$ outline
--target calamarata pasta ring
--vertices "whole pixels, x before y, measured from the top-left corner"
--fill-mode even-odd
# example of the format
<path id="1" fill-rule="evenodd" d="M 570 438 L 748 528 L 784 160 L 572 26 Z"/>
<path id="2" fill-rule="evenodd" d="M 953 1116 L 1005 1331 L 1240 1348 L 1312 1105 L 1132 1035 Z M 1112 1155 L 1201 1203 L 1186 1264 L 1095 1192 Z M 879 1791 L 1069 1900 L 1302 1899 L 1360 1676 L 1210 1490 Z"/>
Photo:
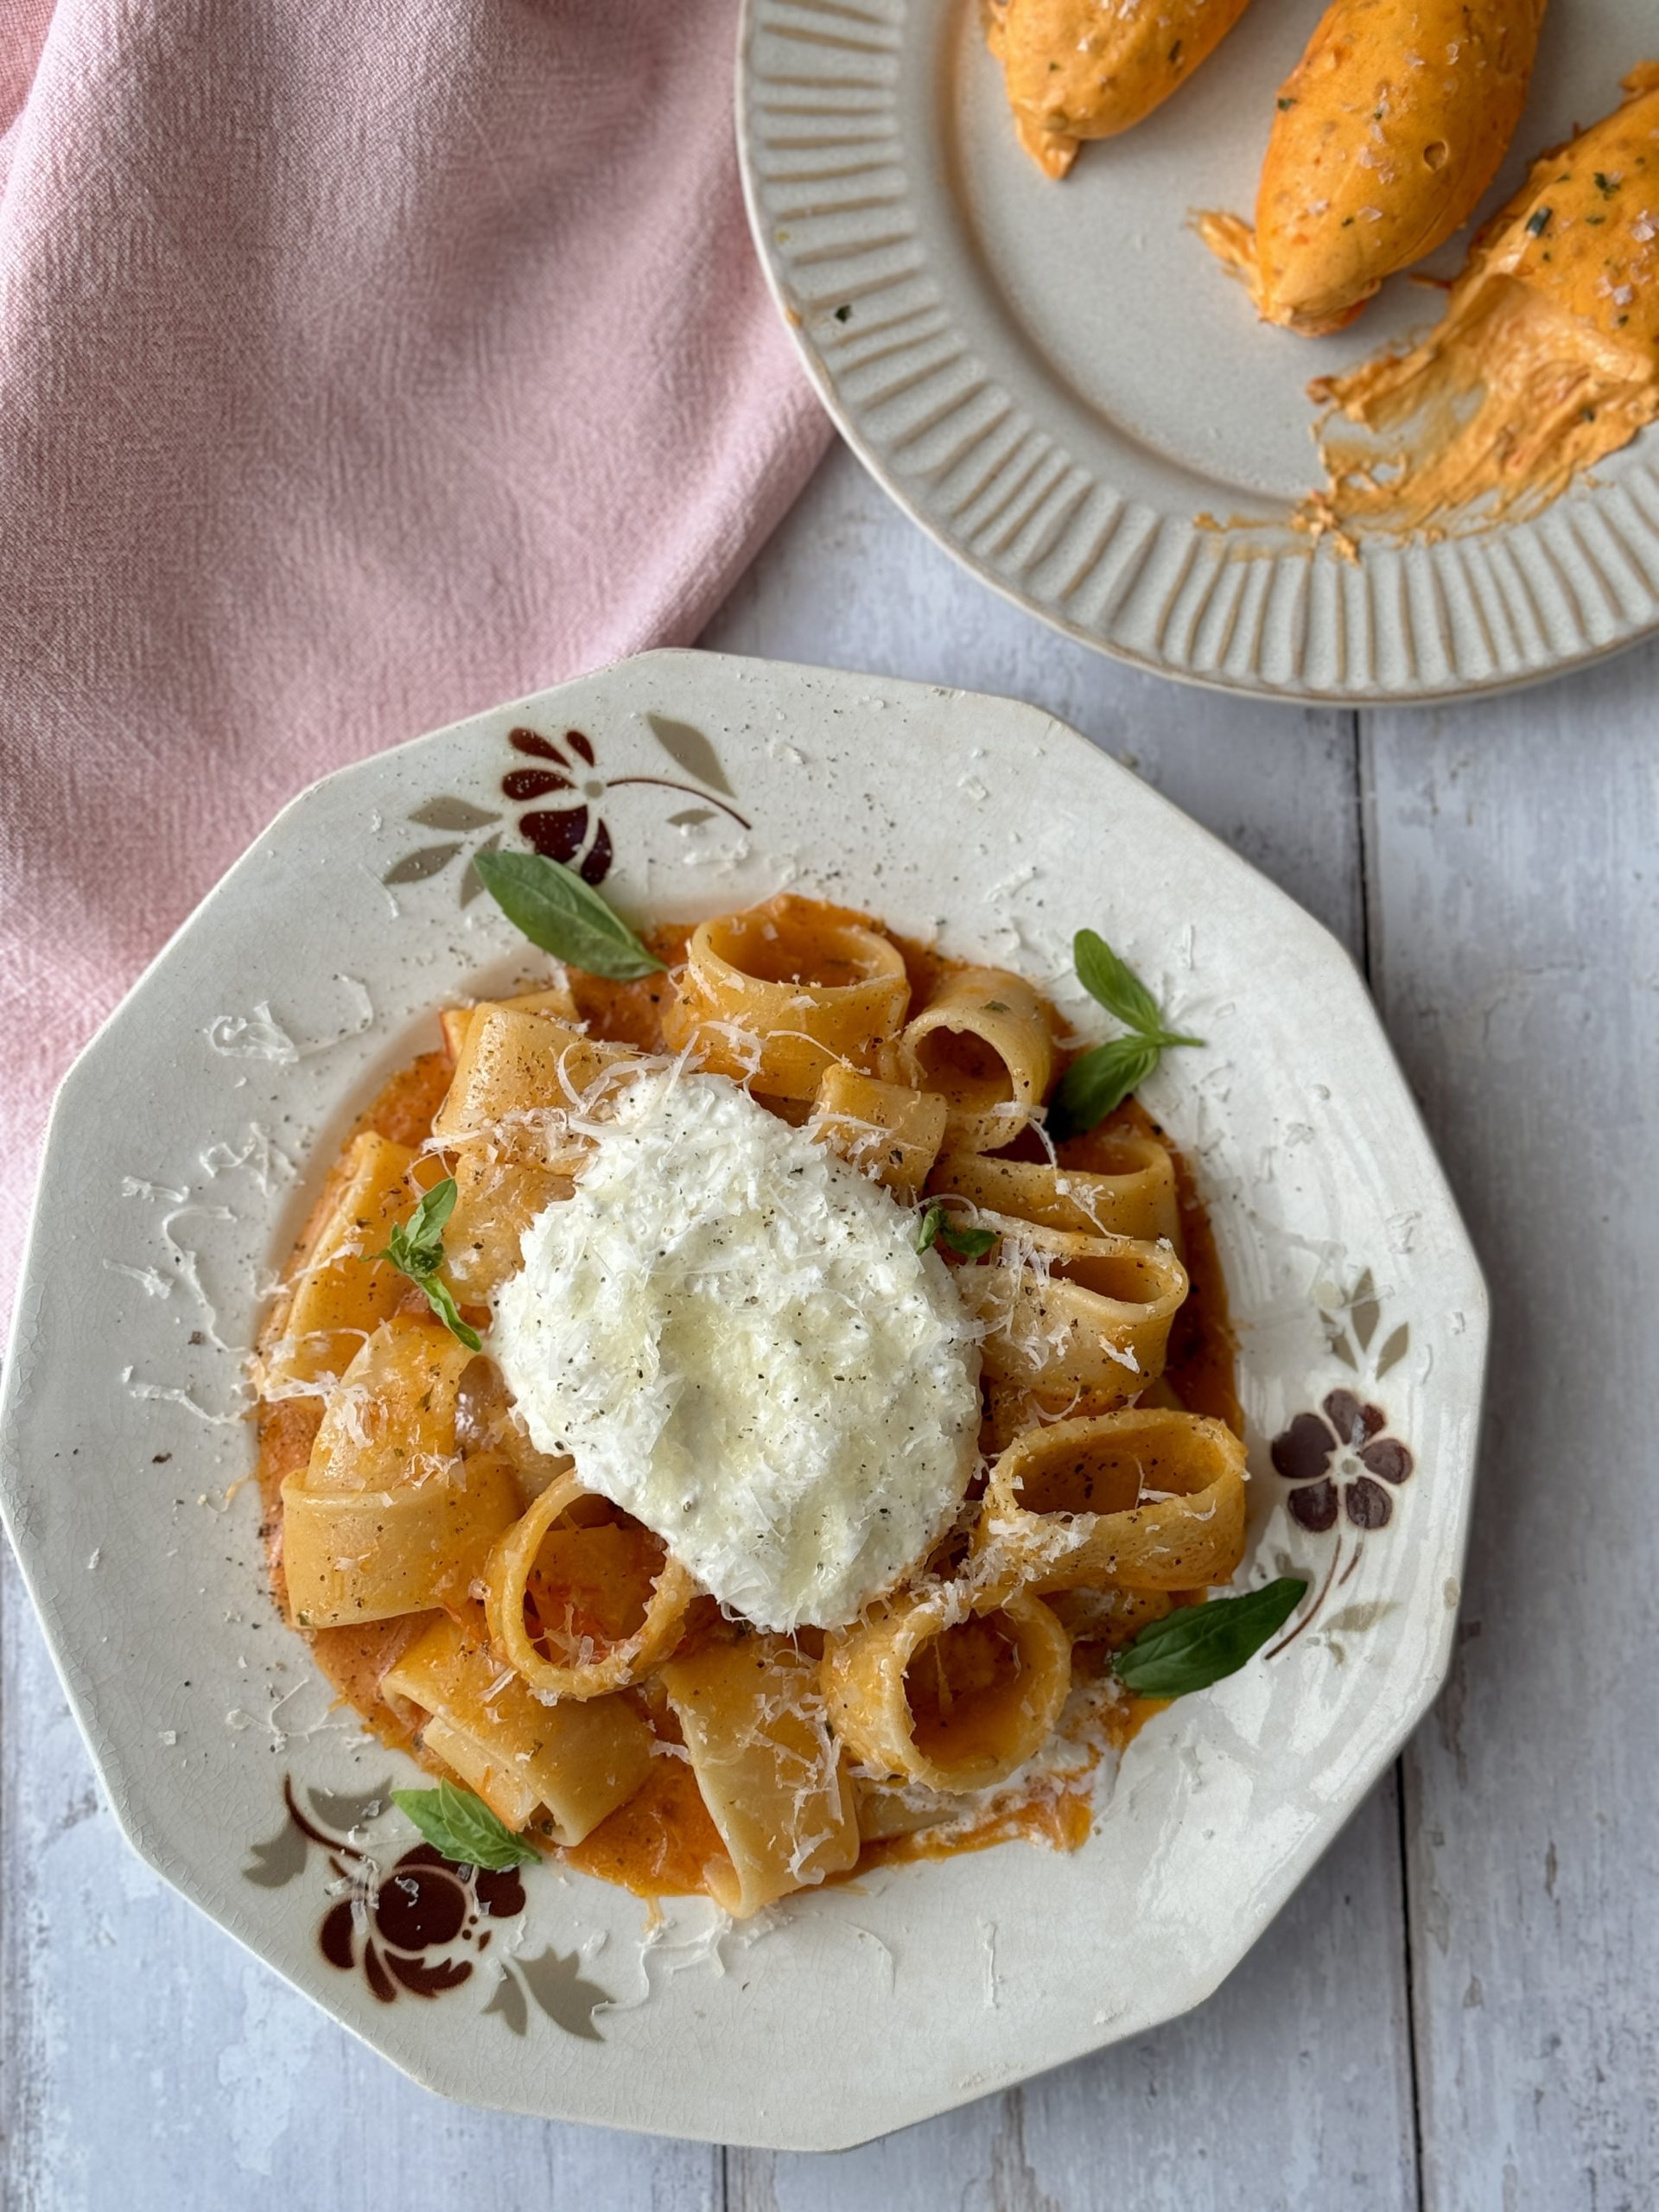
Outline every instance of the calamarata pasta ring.
<path id="1" fill-rule="evenodd" d="M 554 1481 L 493 1546 L 485 1572 L 486 1617 L 493 1643 L 503 1662 L 514 1669 L 534 1692 L 545 1698 L 592 1699 L 626 1687 L 667 1656 L 678 1641 L 696 1586 L 683 1567 L 666 1553 L 652 1584 L 643 1619 L 632 1635 L 593 1656 L 563 1664 L 539 1651 L 527 1628 L 524 1611 L 530 1580 L 544 1540 L 563 1517 L 594 1497 L 573 1473 Z"/>
<path id="2" fill-rule="evenodd" d="M 1006 970 L 969 966 L 943 976 L 923 1007 L 906 1026 L 896 1049 L 897 1065 L 912 1086 L 944 1094 L 948 1108 L 945 1143 L 957 1150 L 982 1153 L 1011 1143 L 1025 1130 L 1047 1091 L 1054 1072 L 1055 1055 L 1050 1021 L 1041 1000 L 1028 982 Z"/>
<path id="3" fill-rule="evenodd" d="M 1063 1402 L 1080 1393 L 1109 1405 L 1137 1396 L 1162 1371 L 1172 1321 L 1188 1294 L 1188 1274 L 1171 1247 L 1132 1237 L 1057 1230 L 986 1211 L 980 1221 L 998 1234 L 999 1243 L 986 1265 L 960 1271 L 961 1294 L 986 1328 L 982 1353 L 985 1374 L 994 1382 L 1023 1384 Z"/>
<path id="4" fill-rule="evenodd" d="M 1223 1422 L 1175 1410 L 1135 1408 L 1029 1428 L 1005 1450 L 995 1463 L 974 1530 L 972 1561 L 989 1587 L 1054 1592 L 1101 1584 L 1148 1590 L 1191 1590 L 1230 1580 L 1243 1558 L 1245 1521 L 1245 1453 L 1243 1443 Z"/>
<path id="5" fill-rule="evenodd" d="M 1096 1152 L 1109 1166 L 1086 1169 L 960 1152 L 940 1157 L 930 1179 L 930 1189 L 965 1198 L 983 1211 L 1072 1233 L 1120 1236 L 1179 1247 L 1179 1207 L 1173 1166 L 1167 1147 L 1135 1130 L 1095 1140 Z"/>
<path id="6" fill-rule="evenodd" d="M 1036 1752 L 1051 1734 L 1070 1688 L 1071 1639 L 1051 1609 L 1026 1590 L 978 1602 L 967 1588 L 951 1586 L 903 1592 L 877 1615 L 830 1643 L 822 1676 L 829 1714 L 840 1738 L 874 1770 L 950 1793 L 985 1789 L 1006 1779 Z"/>
<path id="7" fill-rule="evenodd" d="M 827 1069 L 839 1063 L 868 1071 L 902 1021 L 910 991 L 904 960 L 897 947 L 857 913 L 782 893 L 760 907 L 709 919 L 692 931 L 676 1007 L 666 1025 L 671 1043 L 696 1046 L 702 1066 L 751 1083 L 758 1094 L 794 1101 L 811 1100 Z"/>

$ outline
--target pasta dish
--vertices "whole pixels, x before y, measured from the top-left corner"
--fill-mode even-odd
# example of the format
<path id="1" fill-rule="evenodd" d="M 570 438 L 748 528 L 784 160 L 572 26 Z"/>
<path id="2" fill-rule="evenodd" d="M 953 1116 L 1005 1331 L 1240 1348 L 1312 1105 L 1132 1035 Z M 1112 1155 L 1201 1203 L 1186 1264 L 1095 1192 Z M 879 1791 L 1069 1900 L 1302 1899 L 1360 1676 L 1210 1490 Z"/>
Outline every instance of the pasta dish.
<path id="1" fill-rule="evenodd" d="M 1210 1230 L 1186 1166 L 1132 1095 L 1172 1036 L 1151 994 L 1091 931 L 1077 938 L 1078 975 L 1125 1032 L 1083 1051 L 1031 981 L 1008 970 L 952 963 L 855 912 L 797 896 L 637 938 L 586 885 L 548 859 L 497 855 L 486 887 L 537 944 L 566 953 L 542 988 L 436 1013 L 433 1044 L 382 1089 L 334 1162 L 265 1321 L 257 1360 L 260 1477 L 275 1595 L 344 1701 L 438 1779 L 436 1791 L 400 1799 L 433 1835 L 464 1804 L 480 1864 L 547 1854 L 647 1895 L 703 1893 L 737 1917 L 854 1870 L 1027 1837 L 1073 1848 L 1090 1832 L 1093 1778 L 1164 1697 L 1231 1671 L 1288 1614 L 1300 1583 L 1211 1599 L 1243 1564 L 1247 1477 L 1223 1286 Z"/>

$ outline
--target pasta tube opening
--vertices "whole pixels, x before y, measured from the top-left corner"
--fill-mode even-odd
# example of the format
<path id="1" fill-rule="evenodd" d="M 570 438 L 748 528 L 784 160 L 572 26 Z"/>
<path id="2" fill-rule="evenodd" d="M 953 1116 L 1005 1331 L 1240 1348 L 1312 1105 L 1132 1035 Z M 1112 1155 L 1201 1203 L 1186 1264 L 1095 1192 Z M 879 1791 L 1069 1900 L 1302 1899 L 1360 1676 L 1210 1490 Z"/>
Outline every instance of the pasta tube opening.
<path id="1" fill-rule="evenodd" d="M 1052 1731 L 1070 1687 L 1070 1637 L 1052 1611 L 1036 1597 L 1020 1591 L 974 1613 L 961 1591 L 903 1595 L 882 1613 L 829 1644 L 823 1668 L 825 1692 L 832 1719 L 843 1741 L 875 1772 L 955 1793 L 988 1788 L 1007 1778 L 1035 1753 Z"/>
<path id="2" fill-rule="evenodd" d="M 985 1211 L 1067 1231 L 1125 1236 L 1179 1246 L 1179 1207 L 1173 1162 L 1166 1147 L 1149 1137 L 1133 1132 L 1094 1140 L 1092 1148 L 1101 1166 L 1086 1169 L 968 1154 L 950 1154 L 940 1159 L 928 1179 L 929 1192 L 958 1194 Z"/>
<path id="3" fill-rule="evenodd" d="M 905 1693 L 913 1742 L 931 1766 L 953 1771 L 996 1762 L 1003 1754 L 1008 1737 L 1008 1708 L 1023 1700 L 1025 1667 L 1018 1628 L 1004 1611 L 971 1618 L 930 1638 L 912 1658 L 905 1672 Z"/>
<path id="4" fill-rule="evenodd" d="M 995 1463 L 975 1531 L 974 1567 L 993 1590 L 1012 1585 L 1045 1592 L 1109 1583 L 1131 1589 L 1189 1590 L 1231 1580 L 1243 1558 L 1246 1506 L 1244 1446 L 1220 1421 L 1166 1409 L 1128 1408 L 1027 1431 Z"/>
<path id="5" fill-rule="evenodd" d="M 890 980 L 903 964 L 889 939 L 852 919 L 828 920 L 819 911 L 784 897 L 761 907 L 711 920 L 694 935 L 694 947 L 721 963 L 747 981 L 805 988 L 817 993 L 846 990 Z"/>
<path id="6" fill-rule="evenodd" d="M 908 1005 L 910 984 L 903 957 L 896 945 L 853 912 L 782 894 L 760 906 L 706 921 L 693 932 L 664 1026 L 672 1045 L 693 1049 L 704 1070 L 751 1082 L 757 1095 L 794 1103 L 811 1100 L 827 1069 L 837 1063 L 868 1071 L 883 1046 L 896 1036 Z"/>
<path id="7" fill-rule="evenodd" d="M 607 1501 L 589 1493 L 572 1473 L 555 1479 L 493 1548 L 486 1571 L 486 1608 L 491 1636 L 499 1656 L 543 1698 L 589 1699 L 623 1688 L 669 1655 L 680 1637 L 695 1586 L 657 1537 Z"/>
<path id="8" fill-rule="evenodd" d="M 958 1291 L 986 1328 L 982 1351 L 983 1371 L 993 1382 L 1024 1384 L 1057 1405 L 1081 1397 L 1116 1405 L 1139 1395 L 1161 1371 L 1172 1323 L 1188 1292 L 1186 1270 L 1170 1248 L 1128 1238 L 1057 1230 L 986 1212 L 981 1221 L 1000 1233 L 989 1263 L 957 1271 Z"/>
<path id="9" fill-rule="evenodd" d="M 1045 1098 L 1054 1072 L 1054 1049 L 1047 1013 L 1035 990 L 1020 977 L 996 969 L 968 968 L 947 975 L 906 1028 L 898 1046 L 899 1069 L 912 1086 L 943 1095 L 947 1104 L 946 1145 L 955 1150 L 978 1154 L 1007 1146 L 1021 1134 Z"/>

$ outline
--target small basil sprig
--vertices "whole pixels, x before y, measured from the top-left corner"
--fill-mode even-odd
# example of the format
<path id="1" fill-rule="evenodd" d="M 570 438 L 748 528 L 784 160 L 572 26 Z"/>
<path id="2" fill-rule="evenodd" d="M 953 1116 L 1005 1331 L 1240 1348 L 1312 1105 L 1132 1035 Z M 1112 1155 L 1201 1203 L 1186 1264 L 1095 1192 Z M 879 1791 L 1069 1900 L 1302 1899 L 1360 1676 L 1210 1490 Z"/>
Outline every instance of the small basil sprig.
<path id="1" fill-rule="evenodd" d="M 959 1255 L 969 1259 L 982 1256 L 997 1242 L 998 1230 L 957 1226 L 944 1205 L 937 1199 L 928 1204 L 916 1231 L 915 1247 L 918 1253 L 925 1253 L 938 1239 Z"/>
<path id="2" fill-rule="evenodd" d="M 664 969 L 665 963 L 652 955 L 603 899 L 572 869 L 533 851 L 476 854 L 473 863 L 486 891 L 523 934 L 541 949 L 593 975 L 616 981 L 632 981 Z"/>
<path id="3" fill-rule="evenodd" d="M 1048 1105 L 1047 1132 L 1056 1143 L 1091 1128 L 1150 1077 L 1166 1047 L 1201 1046 L 1204 1039 L 1168 1031 L 1155 998 L 1124 962 L 1096 932 L 1083 929 L 1074 938 L 1074 964 L 1079 980 L 1095 1000 L 1122 1022 L 1128 1034 L 1111 1039 L 1084 1053 L 1068 1068 Z"/>
<path id="4" fill-rule="evenodd" d="M 443 1260 L 442 1231 L 456 1201 L 457 1187 L 454 1178 L 445 1178 L 425 1193 L 408 1222 L 393 1226 L 387 1247 L 371 1256 L 391 1266 L 422 1289 L 432 1310 L 461 1344 L 475 1352 L 482 1347 L 478 1332 L 461 1319 L 452 1292 L 438 1274 Z"/>
<path id="5" fill-rule="evenodd" d="M 394 1790 L 391 1799 L 442 1855 L 454 1863 L 498 1872 L 536 1862 L 540 1855 L 534 1847 L 512 1833 L 479 1797 L 445 1779 L 431 1790 Z"/>
<path id="6" fill-rule="evenodd" d="M 1287 1619 L 1308 1588 L 1306 1580 L 1283 1576 L 1249 1592 L 1174 1611 L 1146 1626 L 1113 1661 L 1117 1679 L 1136 1694 L 1167 1699 L 1200 1690 L 1240 1669 Z"/>

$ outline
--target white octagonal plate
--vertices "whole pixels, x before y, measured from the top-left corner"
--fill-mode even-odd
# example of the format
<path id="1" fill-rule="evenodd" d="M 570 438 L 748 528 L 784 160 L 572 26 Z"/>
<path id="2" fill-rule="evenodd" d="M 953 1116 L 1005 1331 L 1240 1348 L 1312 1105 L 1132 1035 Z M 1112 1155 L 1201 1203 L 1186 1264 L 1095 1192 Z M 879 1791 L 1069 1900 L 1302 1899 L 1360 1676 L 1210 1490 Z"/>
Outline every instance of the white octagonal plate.
<path id="1" fill-rule="evenodd" d="M 1397 276 L 1347 332 L 1316 341 L 1264 327 L 1193 232 L 1194 210 L 1251 211 L 1274 100 L 1319 14 L 1299 0 L 1256 0 L 1205 66 L 1151 118 L 1117 139 L 1085 145 L 1064 183 L 1048 181 L 1016 144 L 998 67 L 985 48 L 981 0 L 745 0 L 739 63 L 739 137 L 753 230 L 779 306 L 828 408 L 878 480 L 920 525 L 983 580 L 1075 637 L 1157 671 L 1226 688 L 1351 703 L 1462 696 L 1536 680 L 1628 645 L 1659 623 L 1659 430 L 1650 429 L 1536 518 L 1421 543 L 1368 537 L 1357 565 L 1288 527 L 1290 512 L 1319 482 L 1306 385 L 1432 323 L 1440 296 Z M 1509 160 L 1478 213 L 1499 207 L 1535 156 L 1617 105 L 1621 75 L 1659 50 L 1659 0 L 1583 0 L 1548 13 L 1527 109 Z M 1462 232 L 1431 263 L 1454 273 L 1468 243 Z M 1253 527 L 1207 529 L 1200 514 Z"/>
<path id="2" fill-rule="evenodd" d="M 1022 704 L 840 674 L 667 652 L 484 715 L 337 774 L 296 800 L 203 903 L 66 1078 L 52 1124 L 6 1377 L 0 1502 L 58 1665 L 122 1826 L 140 1853 L 241 1942 L 416 2078 L 454 2097 L 558 2118 L 775 2146 L 832 2148 L 911 2122 L 1177 2014 L 1213 1989 L 1273 1916 L 1425 1711 L 1446 1665 L 1466 1530 L 1486 1330 L 1483 1285 L 1457 1213 L 1362 985 L 1341 949 L 1283 894 L 1082 738 Z M 385 1076 L 431 1039 L 434 1006 L 535 973 L 538 962 L 469 876 L 471 854 L 558 810 L 567 850 L 611 859 L 605 888 L 631 914 L 689 918 L 792 886 L 869 906 L 896 926 L 1044 977 L 1081 1021 L 1068 950 L 1076 926 L 1101 927 L 1208 1049 L 1174 1055 L 1146 1095 L 1198 1166 L 1231 1287 L 1253 1465 L 1250 1577 L 1294 1568 L 1311 1581 L 1301 1614 L 1264 1659 L 1152 1721 L 1098 1793 L 1094 1833 L 1074 1856 L 1016 1843 L 800 1897 L 736 1932 L 689 1899 L 657 1923 L 638 1898 L 550 1866 L 498 1884 L 473 1924 L 436 1892 L 415 1926 L 389 1929 L 349 1901 L 416 1839 L 385 1796 L 411 1773 L 338 1710 L 265 1594 L 243 1368 L 263 1300 L 334 1146 Z M 1325 1400 L 1354 1395 L 1395 1443 L 1386 1526 L 1325 1432 L 1337 1517 L 1294 1513 L 1271 1445 L 1300 1421 L 1292 1471 L 1316 1478 Z M 582 788 L 527 796 L 510 734 L 530 729 L 563 747 Z"/>

